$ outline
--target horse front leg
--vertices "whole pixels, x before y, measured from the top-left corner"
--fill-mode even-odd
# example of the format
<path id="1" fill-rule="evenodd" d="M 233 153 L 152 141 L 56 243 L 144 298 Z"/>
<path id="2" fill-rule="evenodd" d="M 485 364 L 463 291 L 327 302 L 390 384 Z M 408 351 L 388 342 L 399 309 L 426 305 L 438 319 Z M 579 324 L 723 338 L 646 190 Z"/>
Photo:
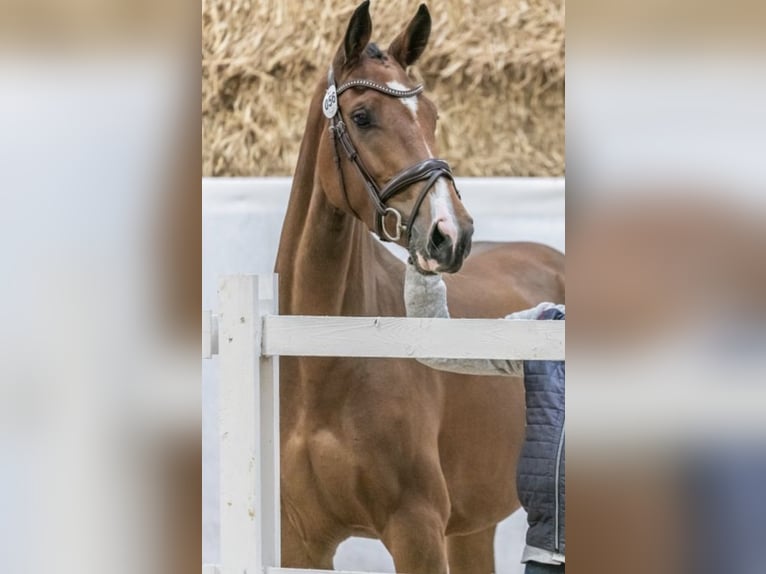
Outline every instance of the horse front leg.
<path id="1" fill-rule="evenodd" d="M 494 543 L 496 524 L 487 529 L 463 536 L 455 535 L 448 537 L 447 542 L 450 574 L 491 574 L 495 573 Z"/>
<path id="2" fill-rule="evenodd" d="M 446 517 L 429 504 L 416 504 L 404 506 L 391 516 L 381 538 L 393 558 L 396 571 L 411 574 L 448 574 L 447 548 L 445 534 L 446 524 Z"/>
<path id="3" fill-rule="evenodd" d="M 281 517 L 281 567 L 291 568 L 332 570 L 334 555 L 341 541 L 345 538 L 322 521 L 314 522 L 306 520 L 298 520 L 297 514 L 286 512 L 283 499 Z"/>

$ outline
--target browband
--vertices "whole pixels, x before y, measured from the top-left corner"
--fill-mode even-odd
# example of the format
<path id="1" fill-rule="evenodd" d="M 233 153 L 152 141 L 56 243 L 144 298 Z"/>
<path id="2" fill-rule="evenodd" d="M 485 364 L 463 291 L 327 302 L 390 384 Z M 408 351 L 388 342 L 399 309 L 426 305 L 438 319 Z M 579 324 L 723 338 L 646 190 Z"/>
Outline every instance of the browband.
<path id="1" fill-rule="evenodd" d="M 421 93 L 424 89 L 422 84 L 416 86 L 416 87 L 409 90 L 399 90 L 367 80 L 360 79 L 358 80 L 352 80 L 345 83 L 338 88 L 336 92 L 338 96 L 347 90 L 354 87 L 369 88 L 387 95 L 399 98 L 413 97 Z"/>

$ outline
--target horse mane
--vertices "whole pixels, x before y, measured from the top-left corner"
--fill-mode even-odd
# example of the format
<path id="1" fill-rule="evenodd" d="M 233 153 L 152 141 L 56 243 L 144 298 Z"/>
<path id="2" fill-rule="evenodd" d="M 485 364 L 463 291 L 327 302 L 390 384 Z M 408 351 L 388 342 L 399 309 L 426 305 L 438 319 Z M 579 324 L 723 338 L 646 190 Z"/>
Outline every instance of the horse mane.
<path id="1" fill-rule="evenodd" d="M 295 171 L 293 177 L 290 194 L 280 240 L 280 245 L 275 266 L 275 271 L 280 274 L 286 274 L 291 268 L 290 262 L 283 262 L 284 253 L 288 252 L 287 247 L 295 245 L 300 239 L 302 229 L 288 229 L 287 224 L 297 221 L 296 213 L 306 213 L 310 202 L 314 183 L 319 142 L 324 124 L 324 117 L 321 111 L 321 101 L 325 88 L 321 82 L 317 82 L 317 86 L 311 99 Z"/>

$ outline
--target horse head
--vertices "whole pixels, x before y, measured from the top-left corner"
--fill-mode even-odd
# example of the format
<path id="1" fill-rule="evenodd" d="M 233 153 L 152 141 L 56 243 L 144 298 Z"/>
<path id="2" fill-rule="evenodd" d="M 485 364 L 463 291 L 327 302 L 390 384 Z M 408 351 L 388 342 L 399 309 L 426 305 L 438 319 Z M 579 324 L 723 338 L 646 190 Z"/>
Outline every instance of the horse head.
<path id="1" fill-rule="evenodd" d="M 370 41 L 372 23 L 369 12 L 369 2 L 365 1 L 353 12 L 344 38 L 328 71 L 322 108 L 329 127 L 323 135 L 318 152 L 319 179 L 328 198 L 335 207 L 361 220 L 384 241 L 393 241 L 408 249 L 411 259 L 422 273 L 457 271 L 470 251 L 473 228 L 473 220 L 461 202 L 449 165 L 434 156 L 437 152 L 435 134 L 438 115 L 434 103 L 422 93 L 422 87 L 415 84 L 406 71 L 423 54 L 431 31 L 431 19 L 427 6 L 421 5 L 413 19 L 384 51 Z"/>

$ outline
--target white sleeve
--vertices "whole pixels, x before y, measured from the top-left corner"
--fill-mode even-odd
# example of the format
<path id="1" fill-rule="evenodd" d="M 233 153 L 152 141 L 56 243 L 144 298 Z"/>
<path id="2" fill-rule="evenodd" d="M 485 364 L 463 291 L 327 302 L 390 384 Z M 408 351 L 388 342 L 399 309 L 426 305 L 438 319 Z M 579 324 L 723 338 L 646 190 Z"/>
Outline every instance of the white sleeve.
<path id="1" fill-rule="evenodd" d="M 431 275 L 422 275 L 412 265 L 408 264 L 405 275 L 404 294 L 407 317 L 416 317 L 449 318 L 446 285 L 439 274 Z M 440 370 L 464 374 L 519 376 L 523 375 L 523 361 L 472 359 L 456 359 L 428 358 L 416 360 L 425 365 Z"/>
<path id="2" fill-rule="evenodd" d="M 531 320 L 537 320 L 543 312 L 552 309 L 557 309 L 560 313 L 565 313 L 565 304 L 556 304 L 549 302 L 543 302 L 532 308 L 523 310 L 509 314 L 504 318 L 511 320 L 518 320 L 522 319 Z"/>

